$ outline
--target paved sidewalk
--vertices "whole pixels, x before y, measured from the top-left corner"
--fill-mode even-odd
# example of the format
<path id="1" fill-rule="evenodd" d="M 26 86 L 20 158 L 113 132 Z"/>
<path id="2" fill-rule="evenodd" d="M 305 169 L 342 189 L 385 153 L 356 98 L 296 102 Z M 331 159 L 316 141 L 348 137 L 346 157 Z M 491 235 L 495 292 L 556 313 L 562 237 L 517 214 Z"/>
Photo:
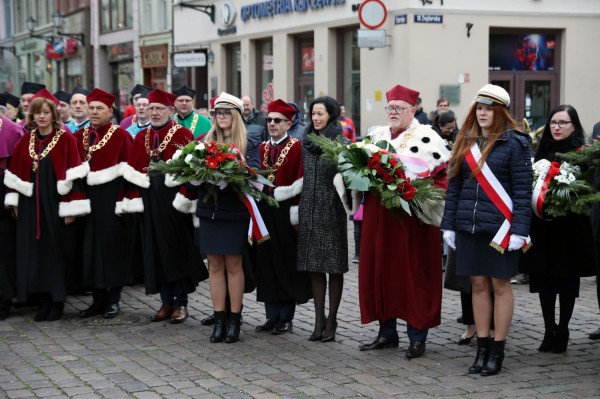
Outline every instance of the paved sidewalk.
<path id="1" fill-rule="evenodd" d="M 203 282 L 190 298 L 190 319 L 183 324 L 149 323 L 149 318 L 160 305 L 158 296 L 146 296 L 141 286 L 124 289 L 121 315 L 113 320 L 77 318 L 77 311 L 86 307 L 92 297 L 70 297 L 66 306 L 63 321 L 33 323 L 34 309 L 17 309 L 8 320 L 0 323 L 0 397 L 15 398 L 224 398 L 308 398 L 312 397 L 427 398 L 435 397 L 454 398 L 567 398 L 600 397 L 600 342 L 590 341 L 586 335 L 600 325 L 594 278 L 582 279 L 581 290 L 572 321 L 570 345 L 566 354 L 549 354 L 536 352 L 543 334 L 543 324 L 537 296 L 528 293 L 528 286 L 515 285 L 515 313 L 502 373 L 494 377 L 469 376 L 466 372 L 475 354 L 475 341 L 465 347 L 455 343 L 464 328 L 455 321 L 460 314 L 459 293 L 445 290 L 443 296 L 442 325 L 430 331 L 425 357 L 409 361 L 403 355 L 408 342 L 403 334 L 400 348 L 371 352 L 360 352 L 357 345 L 375 338 L 377 327 L 373 324 L 361 326 L 359 319 L 356 264 L 352 264 L 346 278 L 336 343 L 314 343 L 306 341 L 312 330 L 312 302 L 298 308 L 293 333 L 279 336 L 255 332 L 253 327 L 264 322 L 264 310 L 251 293 L 245 296 L 241 342 L 234 344 L 209 344 L 212 327 L 202 326 L 199 321 L 210 313 L 210 298 L 207 282 Z"/>

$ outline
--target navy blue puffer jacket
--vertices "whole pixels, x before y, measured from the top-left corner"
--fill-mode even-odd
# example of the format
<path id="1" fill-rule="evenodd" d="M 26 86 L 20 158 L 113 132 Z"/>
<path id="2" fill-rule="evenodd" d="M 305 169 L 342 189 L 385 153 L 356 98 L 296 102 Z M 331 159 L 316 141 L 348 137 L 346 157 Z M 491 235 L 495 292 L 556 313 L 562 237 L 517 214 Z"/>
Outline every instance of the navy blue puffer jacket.
<path id="1" fill-rule="evenodd" d="M 513 201 L 513 213 L 511 233 L 522 236 L 528 236 L 531 216 L 532 180 L 533 182 L 531 140 L 529 136 L 515 131 L 506 131 L 496 142 L 486 161 L 491 170 Z M 462 161 L 460 173 L 449 180 L 444 213 L 440 229 L 466 232 L 473 234 L 482 233 L 495 234 L 503 223 L 505 218 L 486 194 L 475 178 L 465 160 Z"/>

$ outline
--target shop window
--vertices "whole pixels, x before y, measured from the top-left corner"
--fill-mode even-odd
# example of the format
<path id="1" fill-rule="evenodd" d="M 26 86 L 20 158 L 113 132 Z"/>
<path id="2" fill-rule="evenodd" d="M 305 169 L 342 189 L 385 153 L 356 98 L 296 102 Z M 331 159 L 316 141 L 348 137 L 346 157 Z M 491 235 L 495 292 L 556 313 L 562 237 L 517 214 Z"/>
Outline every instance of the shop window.
<path id="1" fill-rule="evenodd" d="M 297 37 L 295 45 L 295 72 L 296 76 L 295 83 L 295 101 L 303 110 L 304 115 L 307 115 L 309 105 L 315 99 L 314 86 L 314 38 L 312 34 L 308 37 Z"/>
<path id="2" fill-rule="evenodd" d="M 239 43 L 234 43 L 226 46 L 227 76 L 227 92 L 237 97 L 241 97 L 241 47 Z"/>
<path id="3" fill-rule="evenodd" d="M 124 29 L 132 27 L 132 22 L 133 14 L 131 1 L 123 0 L 101 0 L 101 11 L 100 15 L 101 21 L 100 25 L 102 32 L 106 32 Z"/>
<path id="4" fill-rule="evenodd" d="M 273 83 L 273 48 L 272 39 L 256 41 L 256 52 L 257 88 L 257 92 L 255 98 L 255 106 L 266 114 L 268 103 L 276 99 L 275 98 Z"/>

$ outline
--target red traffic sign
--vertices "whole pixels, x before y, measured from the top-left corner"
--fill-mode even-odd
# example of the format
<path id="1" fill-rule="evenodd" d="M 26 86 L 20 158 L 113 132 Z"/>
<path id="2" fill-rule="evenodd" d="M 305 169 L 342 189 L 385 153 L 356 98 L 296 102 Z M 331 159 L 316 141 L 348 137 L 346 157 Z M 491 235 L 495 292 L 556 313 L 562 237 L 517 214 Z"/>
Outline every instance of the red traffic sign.
<path id="1" fill-rule="evenodd" d="M 361 5 L 358 12 L 360 21 L 366 28 L 371 29 L 376 29 L 385 23 L 387 16 L 387 11 L 386 7 L 381 0 L 365 0 Z"/>

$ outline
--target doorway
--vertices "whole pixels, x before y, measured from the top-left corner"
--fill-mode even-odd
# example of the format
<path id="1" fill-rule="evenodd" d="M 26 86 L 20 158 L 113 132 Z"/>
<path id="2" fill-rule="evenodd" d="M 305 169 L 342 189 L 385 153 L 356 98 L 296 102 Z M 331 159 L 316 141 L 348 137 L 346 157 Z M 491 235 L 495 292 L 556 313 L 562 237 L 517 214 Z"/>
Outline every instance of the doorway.
<path id="1" fill-rule="evenodd" d="M 490 82 L 495 85 L 501 86 L 509 93 L 511 100 L 510 113 L 520 124 L 525 125 L 525 120 L 531 130 L 535 130 L 540 127 L 544 126 L 547 116 L 551 110 L 559 104 L 558 87 L 558 80 L 555 73 L 538 73 L 532 74 L 490 73 Z"/>

